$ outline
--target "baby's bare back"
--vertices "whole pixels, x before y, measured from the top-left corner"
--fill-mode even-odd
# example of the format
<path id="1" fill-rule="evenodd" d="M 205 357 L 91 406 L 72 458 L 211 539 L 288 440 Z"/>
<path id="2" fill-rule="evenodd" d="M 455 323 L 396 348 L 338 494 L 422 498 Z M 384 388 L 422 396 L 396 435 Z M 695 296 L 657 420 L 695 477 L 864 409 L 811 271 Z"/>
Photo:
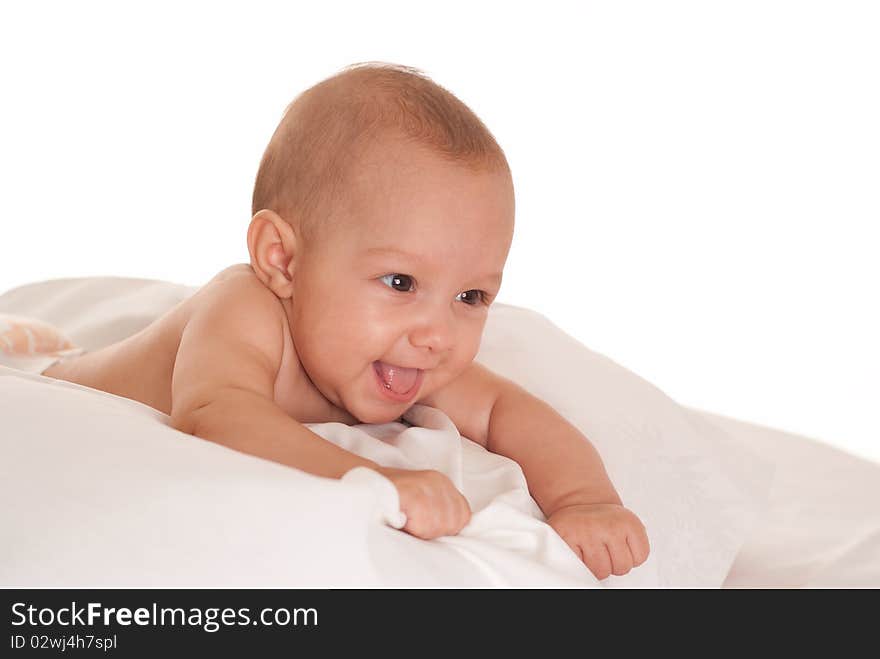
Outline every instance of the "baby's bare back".
<path id="1" fill-rule="evenodd" d="M 192 304 L 189 298 L 136 334 L 110 346 L 55 364 L 43 372 L 45 376 L 73 382 L 121 396 L 139 401 L 169 415 L 171 407 L 171 381 L 176 353 L 183 327 Z"/>
<path id="2" fill-rule="evenodd" d="M 171 384 L 175 360 L 183 331 L 193 311 L 213 289 L 217 289 L 232 276 L 236 276 L 237 265 L 222 272 L 194 294 L 170 310 L 139 332 L 117 343 L 52 366 L 42 375 L 73 382 L 142 402 L 166 414 L 171 414 Z"/>
<path id="3" fill-rule="evenodd" d="M 292 416 L 305 422 L 320 420 L 341 420 L 346 416 L 329 404 L 301 373 L 301 367 L 293 347 L 287 322 L 280 302 L 264 288 L 246 263 L 226 268 L 191 296 L 174 307 L 141 331 L 122 341 L 50 367 L 43 374 L 49 377 L 70 381 L 138 401 L 169 415 L 172 411 L 172 379 L 183 332 L 194 313 L 206 305 L 231 303 L 234 296 L 262 294 L 267 306 L 278 307 L 271 316 L 279 325 L 278 335 L 283 344 L 279 351 L 278 376 L 275 382 L 275 402 Z M 218 362 L 223 360 L 223 354 L 217 354 L 211 360 Z"/>

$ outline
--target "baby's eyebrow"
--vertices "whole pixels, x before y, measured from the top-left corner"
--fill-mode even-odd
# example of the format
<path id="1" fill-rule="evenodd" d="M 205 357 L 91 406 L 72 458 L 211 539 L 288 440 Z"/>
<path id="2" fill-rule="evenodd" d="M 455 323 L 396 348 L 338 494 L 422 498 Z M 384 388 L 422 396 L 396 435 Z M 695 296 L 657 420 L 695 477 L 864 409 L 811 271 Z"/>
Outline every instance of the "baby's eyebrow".
<path id="1" fill-rule="evenodd" d="M 366 249 L 363 253 L 365 256 L 384 255 L 392 255 L 397 256 L 412 263 L 424 263 L 425 259 L 396 248 L 386 247 L 374 247 Z M 483 278 L 496 284 L 500 284 L 502 277 L 502 273 L 498 272 L 486 276 Z"/>
<path id="2" fill-rule="evenodd" d="M 364 254 L 372 256 L 373 255 L 389 254 L 402 257 L 407 260 L 414 261 L 420 260 L 418 257 L 402 250 L 395 248 L 374 247 L 365 250 Z"/>

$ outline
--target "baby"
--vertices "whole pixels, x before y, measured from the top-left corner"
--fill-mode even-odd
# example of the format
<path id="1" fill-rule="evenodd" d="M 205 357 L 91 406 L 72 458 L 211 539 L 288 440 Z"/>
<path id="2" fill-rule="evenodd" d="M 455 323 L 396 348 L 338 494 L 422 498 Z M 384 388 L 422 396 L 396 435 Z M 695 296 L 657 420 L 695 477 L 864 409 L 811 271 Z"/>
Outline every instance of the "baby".
<path id="1" fill-rule="evenodd" d="M 359 465 L 384 474 L 395 486 L 407 521 L 403 530 L 424 540 L 457 533 L 470 521 L 469 503 L 446 476 L 438 472 L 386 468 L 332 444 L 304 426 L 308 423 L 378 424 L 396 421 L 416 402 L 443 410 L 465 437 L 520 464 L 532 494 L 551 525 L 598 579 L 624 574 L 647 560 L 649 541 L 639 517 L 624 507 L 590 441 L 545 403 L 474 361 L 491 303 L 498 293 L 514 229 L 514 190 L 505 155 L 485 126 L 460 100 L 412 68 L 370 63 L 352 66 L 300 94 L 288 108 L 265 151 L 256 180 L 247 241 L 250 263 L 231 266 L 145 329 L 120 343 L 55 364 L 43 373 L 137 400 L 168 414 L 175 429 L 324 477 L 338 478 Z"/>

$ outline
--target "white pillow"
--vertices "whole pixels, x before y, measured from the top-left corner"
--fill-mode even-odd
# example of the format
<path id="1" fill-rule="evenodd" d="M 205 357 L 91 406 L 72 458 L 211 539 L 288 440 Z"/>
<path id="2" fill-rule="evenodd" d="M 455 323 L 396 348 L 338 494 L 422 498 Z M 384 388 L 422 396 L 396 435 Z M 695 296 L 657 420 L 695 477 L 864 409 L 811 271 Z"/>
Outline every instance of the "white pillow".
<path id="1" fill-rule="evenodd" d="M 767 500 L 772 473 L 772 464 L 760 459 L 696 413 L 688 411 L 645 380 L 603 356 L 591 351 L 535 312 L 514 306 L 495 304 L 491 310 L 477 360 L 546 401 L 583 432 L 597 448 L 624 503 L 640 516 L 647 528 L 653 551 L 649 563 L 624 577 L 611 577 L 603 583 L 608 586 L 664 585 L 678 587 L 720 587 L 736 555 Z M 59 326 L 74 342 L 91 350 L 130 335 L 191 293 L 194 289 L 165 282 L 117 278 L 87 278 L 45 281 L 21 287 L 0 295 L 0 312 L 34 316 Z"/>
<path id="2" fill-rule="evenodd" d="M 536 312 L 512 306 L 493 305 L 477 359 L 497 373 L 510 379 L 550 404 L 585 435 L 597 449 L 624 504 L 638 514 L 646 526 L 657 567 L 659 585 L 681 587 L 719 587 L 757 518 L 766 506 L 774 467 L 695 412 L 687 410 L 648 382 L 604 356 L 590 350 Z M 609 577 L 609 584 L 634 585 L 629 577 Z"/>

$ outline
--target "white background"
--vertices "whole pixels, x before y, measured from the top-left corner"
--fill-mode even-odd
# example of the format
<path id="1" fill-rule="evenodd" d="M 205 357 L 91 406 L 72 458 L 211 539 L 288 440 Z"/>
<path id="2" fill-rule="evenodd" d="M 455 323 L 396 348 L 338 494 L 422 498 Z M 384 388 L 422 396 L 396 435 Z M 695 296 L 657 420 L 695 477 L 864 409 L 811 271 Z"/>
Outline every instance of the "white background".
<path id="1" fill-rule="evenodd" d="M 878 242 L 880 211 L 880 6 L 872 2 L 507 2 L 439 2 L 203 3 L 20 3 L 4 5 L 0 19 L 0 223 L 0 291 L 28 282 L 59 277 L 110 275 L 160 278 L 197 286 L 230 263 L 244 261 L 251 188 L 261 153 L 287 103 L 299 92 L 354 61 L 381 60 L 416 66 L 456 94 L 485 121 L 509 156 L 517 192 L 517 228 L 500 301 L 536 309 L 584 343 L 643 376 L 683 404 L 815 437 L 880 460 L 880 336 Z"/>

